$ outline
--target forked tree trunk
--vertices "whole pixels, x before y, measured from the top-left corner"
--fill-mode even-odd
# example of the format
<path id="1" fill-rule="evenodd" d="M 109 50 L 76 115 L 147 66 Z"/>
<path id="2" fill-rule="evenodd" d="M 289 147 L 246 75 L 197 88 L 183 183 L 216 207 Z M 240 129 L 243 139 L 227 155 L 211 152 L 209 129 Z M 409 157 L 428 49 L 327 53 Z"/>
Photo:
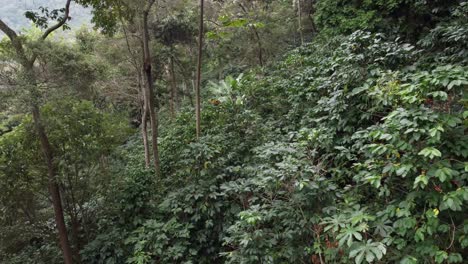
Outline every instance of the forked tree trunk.
<path id="1" fill-rule="evenodd" d="M 145 85 L 143 79 L 144 73 L 142 68 L 138 65 L 138 61 L 136 58 L 136 53 L 132 51 L 132 48 L 130 44 L 129 39 L 125 25 L 122 18 L 122 14 L 118 14 L 121 21 L 124 35 L 126 41 L 127 49 L 132 60 L 137 74 L 137 78 L 139 90 L 141 93 L 141 97 L 142 101 L 140 103 L 140 107 L 142 115 L 141 118 L 141 130 L 143 143 L 144 147 L 144 151 L 145 167 L 148 169 L 150 166 L 150 161 L 149 144 L 147 130 L 148 113 L 148 109 L 147 102 L 145 94 Z M 143 43 L 141 46 L 143 50 Z M 144 55 L 143 60 L 144 62 Z"/>
<path id="2" fill-rule="evenodd" d="M 155 173 L 157 177 L 159 177 L 160 169 L 159 159 L 158 144 L 158 120 L 157 111 L 155 111 L 156 104 L 154 94 L 154 85 L 152 73 L 152 69 L 151 56 L 149 46 L 149 40 L 148 19 L 149 11 L 151 7 L 155 0 L 149 0 L 149 4 L 147 8 L 143 11 L 143 23 L 142 27 L 143 31 L 143 44 L 144 58 L 143 69 L 145 74 L 146 80 L 146 86 L 145 95 L 147 103 L 151 126 L 152 143 L 153 157 L 153 164 L 155 169 Z"/>

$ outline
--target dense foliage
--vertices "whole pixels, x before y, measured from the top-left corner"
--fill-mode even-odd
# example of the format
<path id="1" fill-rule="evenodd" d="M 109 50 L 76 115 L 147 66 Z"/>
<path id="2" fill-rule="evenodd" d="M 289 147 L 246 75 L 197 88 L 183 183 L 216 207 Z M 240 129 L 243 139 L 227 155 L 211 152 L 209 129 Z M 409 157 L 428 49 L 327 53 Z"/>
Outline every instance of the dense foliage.
<path id="1" fill-rule="evenodd" d="M 41 110 L 55 155 L 67 223 L 76 260 L 87 263 L 464 263 L 468 257 L 468 177 L 467 96 L 465 92 L 468 86 L 467 29 L 468 3 L 463 1 L 355 1 L 321 0 L 308 7 L 312 18 L 305 31 L 312 40 L 302 45 L 289 42 L 297 33 L 292 30 L 294 11 L 289 9 L 293 1 L 255 1 L 252 5 L 238 10 L 237 1 L 213 1 L 208 10 L 218 10 L 221 16 L 208 12 L 209 21 L 215 16 L 218 22 L 207 31 L 206 79 L 203 86 L 202 138 L 196 139 L 192 94 L 186 80 L 191 80 L 195 23 L 193 13 L 183 4 L 166 7 L 175 12 L 153 27 L 156 65 L 161 68 L 156 83 L 161 118 L 159 140 L 161 177 L 155 177 L 153 169 L 146 167 L 141 133 L 130 127 L 141 115 L 132 57 L 141 55 L 138 40 L 80 30 L 74 44 L 50 43 L 41 49 L 44 81 L 55 94 L 45 93 Z M 47 193 L 45 170 L 31 116 L 21 111 L 24 97 L 5 87 L 5 98 L 19 107 L 0 104 L 0 257 L 1 263 L 61 263 L 52 210 Z M 174 98 L 169 88 L 172 82 L 171 58 L 176 61 L 180 99 L 174 117 L 168 101 Z M 277 45 L 256 46 L 255 29 L 263 37 L 280 38 Z M 11 47 L 3 42 L 0 51 L 4 63 L 12 60 Z M 119 23 L 103 15 L 101 22 Z M 266 55 L 258 61 L 259 48 Z M 122 26 L 132 34 L 136 28 Z"/>

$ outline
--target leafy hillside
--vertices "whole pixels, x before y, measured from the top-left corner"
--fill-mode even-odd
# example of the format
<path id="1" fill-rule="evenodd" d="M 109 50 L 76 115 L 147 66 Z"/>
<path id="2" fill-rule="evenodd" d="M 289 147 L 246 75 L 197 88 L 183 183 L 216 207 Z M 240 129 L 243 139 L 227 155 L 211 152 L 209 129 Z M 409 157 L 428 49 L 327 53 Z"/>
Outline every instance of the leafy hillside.
<path id="1" fill-rule="evenodd" d="M 321 0 L 308 7 L 305 1 L 208 1 L 205 12 L 207 23 L 205 45 L 197 46 L 196 15 L 190 1 L 167 2 L 151 12 L 131 2 L 91 1 L 79 1 L 94 6 L 95 23 L 107 34 L 83 30 L 76 33 L 76 42 L 34 41 L 26 35 L 28 51 L 39 56 L 29 71 L 14 68 L 27 68 L 8 41 L 1 42 L 2 80 L 20 90 L 6 88 L 4 94 L 8 101 L 0 118 L 0 198 L 0 262 L 5 263 L 102 263 L 316 263 L 465 263 L 468 258 L 468 136 L 467 88 L 468 84 L 468 3 L 464 1 L 434 1 L 426 5 L 419 1 L 357 1 Z M 63 224 L 60 230 L 60 214 L 53 184 L 57 184 Z M 201 58 L 198 70 L 205 78 L 195 80 L 197 55 Z M 195 115 L 198 99 L 202 103 L 200 120 Z M 197 81 L 201 81 L 201 98 L 197 97 Z M 40 107 L 40 120 L 34 106 Z M 299 21 L 298 30 L 290 30 Z M 50 149 L 44 142 L 45 133 Z"/>

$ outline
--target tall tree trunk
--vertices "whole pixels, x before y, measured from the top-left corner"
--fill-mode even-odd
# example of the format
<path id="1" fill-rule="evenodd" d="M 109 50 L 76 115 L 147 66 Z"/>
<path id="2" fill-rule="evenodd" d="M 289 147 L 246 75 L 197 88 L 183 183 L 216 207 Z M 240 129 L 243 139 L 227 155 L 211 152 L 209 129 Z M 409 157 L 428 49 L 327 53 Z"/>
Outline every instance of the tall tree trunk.
<path id="1" fill-rule="evenodd" d="M 64 220 L 64 216 L 59 186 L 57 179 L 57 173 L 53 158 L 53 151 L 44 127 L 41 121 L 40 109 L 38 104 L 35 100 L 38 98 L 32 98 L 32 112 L 35 129 L 40 141 L 41 147 L 47 167 L 48 173 L 48 187 L 54 209 L 56 223 L 59 235 L 59 239 L 64 259 L 64 264 L 72 264 L 72 253 L 68 238 L 67 228 Z M 18 58 L 20 63 L 23 67 L 28 79 L 27 84 L 32 86 L 33 90 L 33 95 L 37 96 L 37 87 L 34 69 L 34 64 L 38 55 L 34 51 L 29 59 L 24 49 L 22 41 L 18 34 L 0 19 L 0 30 L 6 34 L 10 40 Z M 67 0 L 65 5 L 63 17 L 55 24 L 49 27 L 42 35 L 38 41 L 45 41 L 50 34 L 56 30 L 63 27 L 69 18 L 71 0 Z"/>
<path id="2" fill-rule="evenodd" d="M 175 114 L 178 110 L 179 108 L 179 95 L 176 78 L 175 71 L 174 63 L 174 59 L 171 55 L 169 62 L 169 69 L 171 81 L 171 95 L 173 103 L 174 110 Z"/>
<path id="3" fill-rule="evenodd" d="M 158 148 L 158 120 L 157 111 L 155 111 L 156 104 L 154 94 L 154 84 L 153 80 L 152 71 L 151 55 L 149 47 L 149 40 L 148 19 L 149 11 L 151 7 L 155 0 L 149 0 L 149 4 L 143 12 L 143 23 L 142 27 L 143 31 L 143 44 L 144 58 L 143 69 L 145 73 L 146 79 L 146 87 L 145 94 L 147 103 L 151 126 L 152 143 L 153 157 L 153 162 L 156 176 L 159 177 L 160 171 L 159 157 Z"/>
<path id="4" fill-rule="evenodd" d="M 170 67 L 170 60 L 166 66 L 165 65 L 166 71 L 166 73 L 170 87 L 169 89 L 170 91 L 169 105 L 170 111 L 170 115 L 173 120 L 175 117 L 175 103 L 174 96 L 175 98 L 174 91 L 173 83 L 172 79 L 172 75 Z"/>
<path id="5" fill-rule="evenodd" d="M 301 41 L 301 45 L 304 45 L 303 25 L 302 22 L 302 0 L 297 0 L 298 16 L 298 28 L 299 32 Z"/>
<path id="6" fill-rule="evenodd" d="M 81 240 L 79 234 L 80 227 L 79 220 L 79 211 L 78 207 L 79 202 L 75 197 L 75 192 L 73 186 L 74 181 L 72 177 L 76 180 L 80 177 L 79 172 L 78 166 L 76 164 L 73 167 L 74 174 L 72 176 L 70 172 L 65 174 L 65 180 L 67 181 L 67 185 L 62 183 L 60 186 L 61 193 L 63 196 L 63 204 L 64 210 L 70 217 L 71 227 L 72 245 L 75 245 L 72 249 L 74 258 L 77 263 L 81 263 L 79 253 L 82 247 Z"/>
<path id="7" fill-rule="evenodd" d="M 191 107 L 194 107 L 193 96 L 192 97 L 194 85 L 193 77 L 192 75 L 192 80 L 190 80 L 191 85 L 187 85 L 187 83 L 184 79 L 184 86 L 185 94 L 188 96 Z"/>
<path id="8" fill-rule="evenodd" d="M 316 1 L 312 1 L 310 4 L 310 8 L 308 10 L 308 18 L 310 22 L 312 34 L 315 35 L 318 31 L 318 30 L 315 24 L 313 16 L 315 13 L 315 7 Z"/>
<path id="9" fill-rule="evenodd" d="M 80 228 L 81 230 L 79 219 L 78 221 L 78 216 L 75 214 L 70 214 L 71 220 L 71 230 L 75 244 L 74 252 L 75 258 L 77 263 L 81 263 L 80 259 L 80 255 L 79 252 L 81 251 L 82 247 L 82 242 L 80 236 Z"/>
<path id="10" fill-rule="evenodd" d="M 201 80 L 202 56 L 203 47 L 204 17 L 204 0 L 200 0 L 200 17 L 199 21 L 198 52 L 198 59 L 197 72 L 196 93 L 196 135 L 197 139 L 199 139 L 201 135 L 201 94 L 200 90 Z"/>
<path id="11" fill-rule="evenodd" d="M 144 150 L 145 166 L 148 169 L 150 166 L 150 161 L 149 144 L 147 131 L 148 111 L 148 107 L 146 98 L 145 93 L 145 85 L 143 80 L 143 76 L 145 75 L 136 58 L 136 53 L 132 51 L 132 48 L 129 41 L 129 37 L 127 33 L 126 27 L 119 9 L 119 18 L 121 22 L 123 31 L 125 38 L 128 52 L 132 60 L 133 65 L 137 74 L 137 78 L 139 90 L 141 94 L 142 101 L 140 102 L 140 106 L 142 114 L 141 119 L 141 126 L 142 138 L 144 146 Z M 143 43 L 141 43 L 141 47 L 143 50 Z M 144 55 L 142 59 L 144 62 Z"/>
<path id="12" fill-rule="evenodd" d="M 57 226 L 61 248 L 63 253 L 64 261 L 65 264 L 72 264 L 72 251 L 69 243 L 67 230 L 66 225 L 64 220 L 64 216 L 61 197 L 60 192 L 59 185 L 56 178 L 57 174 L 56 171 L 56 167 L 53 160 L 53 152 L 47 135 L 41 121 L 41 117 L 39 108 L 36 103 L 34 103 L 32 109 L 33 118 L 37 135 L 38 135 L 40 142 L 42 151 L 47 165 L 48 173 L 48 185 L 49 191 L 53 205 L 55 216 L 55 221 Z"/>
<path id="13" fill-rule="evenodd" d="M 253 30 L 255 37 L 257 41 L 258 49 L 258 57 L 260 66 L 263 67 L 264 65 L 263 53 L 263 49 L 261 41 L 261 39 L 258 32 L 256 27 L 252 25 L 251 28 Z"/>
<path id="14" fill-rule="evenodd" d="M 170 91 L 169 106 L 170 118 L 173 119 L 175 118 L 175 114 L 174 97 L 174 92 L 172 88 L 172 83 L 171 86 Z M 169 72 L 168 73 L 169 75 Z"/>
<path id="15" fill-rule="evenodd" d="M 148 115 L 148 106 L 145 94 L 145 90 L 143 87 L 142 92 L 143 101 L 142 104 L 142 112 L 141 129 L 144 148 L 145 167 L 148 168 L 150 167 L 150 160 L 149 145 L 147 129 Z"/>

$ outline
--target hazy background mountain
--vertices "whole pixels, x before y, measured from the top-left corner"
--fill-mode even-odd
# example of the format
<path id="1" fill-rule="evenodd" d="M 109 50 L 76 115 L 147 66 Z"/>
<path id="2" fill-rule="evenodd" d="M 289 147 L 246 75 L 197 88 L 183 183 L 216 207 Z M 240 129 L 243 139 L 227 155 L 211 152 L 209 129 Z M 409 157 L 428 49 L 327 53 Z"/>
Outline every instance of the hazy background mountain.
<path id="1" fill-rule="evenodd" d="M 50 10 L 63 8 L 65 4 L 66 0 L 0 0 L 0 18 L 14 29 L 19 30 L 29 27 L 32 23 L 23 15 L 27 11 L 38 11 L 41 6 L 47 7 Z M 72 4 L 70 15 L 73 19 L 69 22 L 73 30 L 85 24 L 90 24 L 91 15 L 90 14 L 90 10 L 75 4 Z"/>

